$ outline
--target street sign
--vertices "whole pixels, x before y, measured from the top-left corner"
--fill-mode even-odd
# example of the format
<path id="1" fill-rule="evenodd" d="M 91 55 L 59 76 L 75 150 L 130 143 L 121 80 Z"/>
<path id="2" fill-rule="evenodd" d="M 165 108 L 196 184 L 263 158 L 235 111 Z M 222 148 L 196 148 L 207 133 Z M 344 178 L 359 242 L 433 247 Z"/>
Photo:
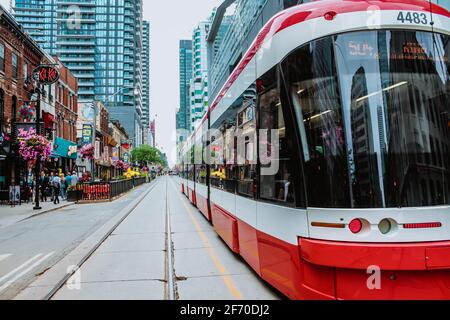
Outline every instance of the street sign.
<path id="1" fill-rule="evenodd" d="M 33 78 L 41 84 L 46 85 L 50 85 L 58 81 L 60 76 L 59 70 L 55 66 L 49 65 L 39 65 L 33 72 Z"/>
<path id="2" fill-rule="evenodd" d="M 82 130 L 82 145 L 92 144 L 92 131 L 93 130 L 91 125 L 84 124 Z"/>
<path id="3" fill-rule="evenodd" d="M 114 163 L 115 162 L 119 160 L 119 148 L 117 147 L 113 147 L 112 150 L 112 154 L 111 159 Z"/>

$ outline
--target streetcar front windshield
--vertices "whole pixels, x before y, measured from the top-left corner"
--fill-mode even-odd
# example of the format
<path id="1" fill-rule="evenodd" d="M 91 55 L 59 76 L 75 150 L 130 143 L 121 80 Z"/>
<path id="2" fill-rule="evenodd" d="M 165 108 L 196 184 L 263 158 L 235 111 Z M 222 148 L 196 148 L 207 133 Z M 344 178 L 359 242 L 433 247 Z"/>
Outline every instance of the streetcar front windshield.
<path id="1" fill-rule="evenodd" d="M 282 73 L 296 117 L 303 160 L 303 169 L 309 207 L 366 208 L 435 206 L 450 204 L 450 121 L 449 36 L 428 32 L 399 30 L 393 31 L 379 30 L 342 34 L 318 40 L 296 50 L 282 64 Z"/>

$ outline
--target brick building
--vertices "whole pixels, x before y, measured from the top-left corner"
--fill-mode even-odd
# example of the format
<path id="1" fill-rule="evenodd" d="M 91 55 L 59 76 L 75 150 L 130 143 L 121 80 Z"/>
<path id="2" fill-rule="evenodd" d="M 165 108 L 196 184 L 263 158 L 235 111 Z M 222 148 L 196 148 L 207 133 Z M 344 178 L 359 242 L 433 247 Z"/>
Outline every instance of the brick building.
<path id="1" fill-rule="evenodd" d="M 109 180 L 112 178 L 112 164 L 111 155 L 112 151 L 111 144 L 111 137 L 109 133 L 109 120 L 110 118 L 108 110 L 102 102 L 96 102 L 97 115 L 96 120 L 96 137 L 95 148 L 96 152 L 95 161 L 95 175 L 96 179 Z"/>
<path id="2" fill-rule="evenodd" d="M 62 172 L 66 173 L 75 169 L 77 156 L 77 140 L 78 94 L 78 83 L 77 79 L 63 64 L 58 57 L 53 57 L 54 61 L 58 65 L 60 73 L 60 78 L 55 85 L 55 104 L 54 127 L 55 136 L 54 145 L 54 150 L 52 155 L 57 161 L 57 166 Z"/>
<path id="3" fill-rule="evenodd" d="M 32 122 L 36 114 L 33 114 L 29 117 L 23 117 L 20 111 L 25 108 L 31 112 L 34 110 L 33 104 L 29 102 L 31 98 L 33 88 L 29 78 L 35 67 L 39 65 L 45 54 L 38 46 L 21 28 L 10 14 L 0 7 L 0 190 L 6 190 L 11 185 L 23 185 L 27 178 L 26 164 L 19 158 L 15 138 L 17 128 L 27 126 L 26 122 Z"/>

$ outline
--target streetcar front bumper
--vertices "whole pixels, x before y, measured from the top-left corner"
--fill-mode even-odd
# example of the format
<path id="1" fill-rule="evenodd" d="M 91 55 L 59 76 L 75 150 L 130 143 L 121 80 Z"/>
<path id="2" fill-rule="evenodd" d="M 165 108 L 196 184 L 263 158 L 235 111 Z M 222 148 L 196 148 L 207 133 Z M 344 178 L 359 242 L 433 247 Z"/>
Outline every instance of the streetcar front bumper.
<path id="1" fill-rule="evenodd" d="M 304 297 L 308 299 L 396 299 L 450 299 L 450 241 L 418 243 L 393 243 L 389 244 L 337 242 L 299 238 L 299 244 L 302 263 L 303 283 L 302 289 Z"/>

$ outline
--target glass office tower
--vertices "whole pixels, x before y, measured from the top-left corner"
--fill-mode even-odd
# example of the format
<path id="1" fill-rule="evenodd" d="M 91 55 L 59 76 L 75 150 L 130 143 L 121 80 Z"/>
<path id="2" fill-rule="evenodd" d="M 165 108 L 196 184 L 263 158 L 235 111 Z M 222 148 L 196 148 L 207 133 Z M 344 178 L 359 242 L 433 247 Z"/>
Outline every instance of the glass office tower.
<path id="1" fill-rule="evenodd" d="M 177 140 L 177 144 L 186 140 L 187 136 L 187 133 L 190 129 L 190 89 L 189 91 L 190 82 L 193 76 L 192 63 L 192 40 L 180 40 L 179 45 L 179 77 L 180 99 L 180 105 L 176 117 Z"/>
<path id="2" fill-rule="evenodd" d="M 142 79 L 143 77 L 142 84 L 143 117 L 144 139 L 144 143 L 149 145 L 149 136 L 148 138 L 150 127 L 150 24 L 147 20 L 143 22 L 142 53 L 142 72 L 143 70 Z"/>
<path id="3" fill-rule="evenodd" d="M 142 65 L 141 61 L 142 43 L 142 0 L 16 0 L 14 14 L 18 22 L 23 25 L 25 30 L 51 54 L 60 56 L 61 61 L 67 66 L 78 79 L 79 85 L 79 104 L 90 104 L 94 101 L 103 101 L 108 108 L 111 118 L 119 120 L 135 144 L 140 145 L 143 139 L 142 120 L 143 113 L 142 88 Z"/>

